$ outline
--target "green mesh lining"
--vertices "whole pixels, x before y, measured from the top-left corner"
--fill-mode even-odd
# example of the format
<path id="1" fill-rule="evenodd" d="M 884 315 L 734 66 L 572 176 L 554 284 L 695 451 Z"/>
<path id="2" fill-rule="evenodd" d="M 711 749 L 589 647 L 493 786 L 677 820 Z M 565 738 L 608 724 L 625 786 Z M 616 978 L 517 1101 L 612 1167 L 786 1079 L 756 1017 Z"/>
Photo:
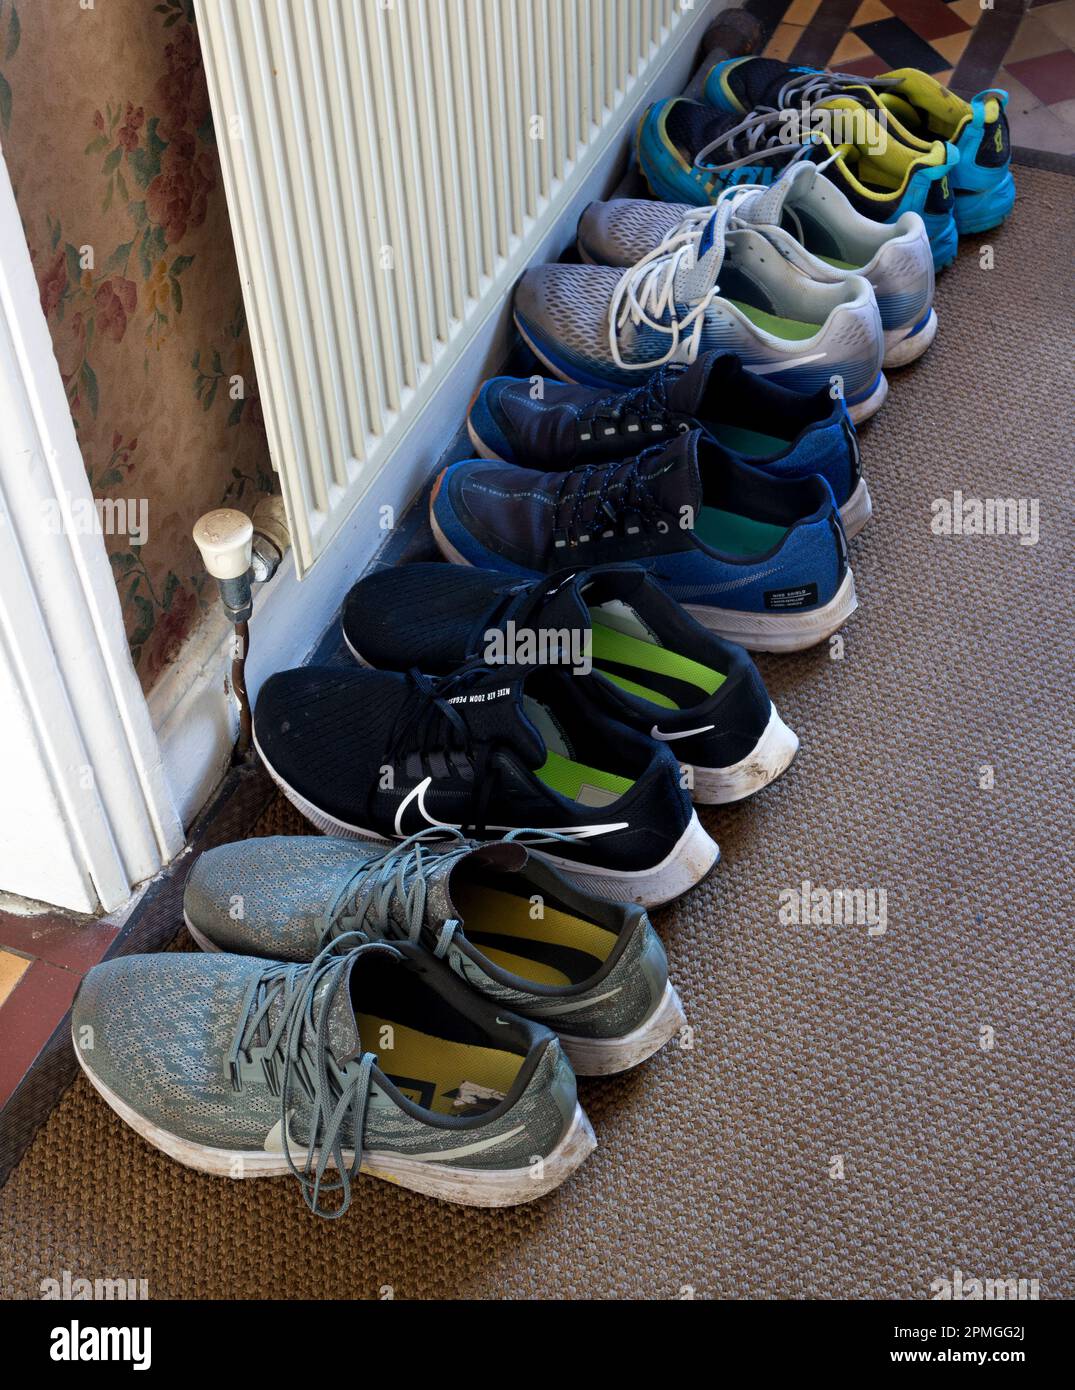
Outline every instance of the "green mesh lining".
<path id="1" fill-rule="evenodd" d="M 578 800 L 582 788 L 586 785 L 611 793 L 618 797 L 624 794 L 634 785 L 633 780 L 576 762 L 549 750 L 544 764 L 536 770 L 536 775 L 548 786 L 559 794 L 571 800 Z"/>
<path id="2" fill-rule="evenodd" d="M 703 507 L 695 528 L 696 534 L 705 544 L 725 554 L 744 556 L 767 553 L 786 535 L 788 529 L 781 526 L 752 520 L 746 517 L 711 507 Z"/>
<path id="3" fill-rule="evenodd" d="M 624 690 L 663 708 L 674 710 L 680 708 L 670 698 L 613 672 L 602 671 L 606 678 Z M 597 663 L 599 670 L 601 663 Z"/>
<path id="4" fill-rule="evenodd" d="M 723 425 L 711 426 L 711 432 L 717 440 L 731 450 L 755 457 L 768 456 L 786 450 L 791 441 L 742 427 Z"/>
<path id="5" fill-rule="evenodd" d="M 828 256 L 822 255 L 815 253 L 818 259 L 836 268 L 851 271 L 858 269 L 854 263 Z"/>
<path id="6" fill-rule="evenodd" d="M 602 623 L 600 615 L 591 609 L 593 642 L 592 653 L 595 662 L 606 661 L 633 667 L 638 670 L 653 672 L 694 686 L 711 696 L 725 680 L 723 674 L 678 653 L 656 644 L 629 635 Z"/>
<path id="7" fill-rule="evenodd" d="M 821 328 L 820 324 L 804 322 L 771 314 L 740 300 L 730 299 L 726 301 L 734 306 L 759 328 L 775 336 L 790 340 L 800 340 L 813 337 Z"/>

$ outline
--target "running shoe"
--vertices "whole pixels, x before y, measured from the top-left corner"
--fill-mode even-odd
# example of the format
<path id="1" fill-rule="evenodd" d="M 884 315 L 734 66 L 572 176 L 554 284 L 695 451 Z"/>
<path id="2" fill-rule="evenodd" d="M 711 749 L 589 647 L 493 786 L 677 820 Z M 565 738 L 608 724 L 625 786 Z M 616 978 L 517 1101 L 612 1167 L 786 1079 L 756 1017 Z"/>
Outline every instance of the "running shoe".
<path id="1" fill-rule="evenodd" d="M 704 350 L 734 351 L 749 369 L 807 395 L 826 387 L 846 400 L 852 420 L 859 421 L 879 410 L 888 389 L 881 367 L 884 348 L 883 330 L 871 286 L 857 276 L 835 284 L 820 284 L 793 270 L 758 230 L 730 230 L 731 203 L 725 202 L 704 222 L 623 272 L 600 266 L 553 264 L 528 269 L 516 287 L 514 306 L 515 325 L 539 359 L 563 380 L 588 385 L 633 385 L 666 362 L 692 363 Z"/>
<path id="2" fill-rule="evenodd" d="M 668 365 L 655 371 L 640 387 L 621 391 L 566 384 L 543 378 L 537 391 L 533 378 L 496 377 L 483 384 L 471 403 L 467 421 L 469 436 L 479 456 L 543 471 L 563 470 L 630 457 L 648 444 L 700 426 L 732 455 L 777 477 L 803 477 L 819 472 L 831 485 L 848 538 L 858 533 L 871 515 L 871 499 L 861 469 L 858 439 L 844 403 L 823 387 L 810 396 L 788 390 L 775 381 L 744 369 L 736 355 L 715 350 L 701 354 L 691 366 Z"/>
<path id="3" fill-rule="evenodd" d="M 771 184 L 790 164 L 805 159 L 818 165 L 861 215 L 881 223 L 896 223 L 905 212 L 915 211 L 924 219 L 936 270 L 950 263 L 957 253 L 958 239 L 950 177 L 959 160 L 958 150 L 942 141 L 905 143 L 856 101 L 846 98 L 819 103 L 821 111 L 846 112 L 856 139 L 834 144 L 823 130 L 809 127 L 788 110 L 754 110 L 744 116 L 731 115 L 683 98 L 673 98 L 650 107 L 640 123 L 637 145 L 640 168 L 656 198 L 699 206 L 714 203 L 725 189 L 742 184 Z"/>
<path id="4" fill-rule="evenodd" d="M 526 578 L 560 569 L 572 560 L 582 566 L 638 562 L 648 567 L 666 591 L 706 628 L 751 650 L 790 651 L 809 647 L 833 634 L 857 606 L 844 533 L 830 487 L 822 477 L 777 479 L 731 458 L 698 429 L 626 460 L 559 473 L 538 473 L 479 459 L 449 465 L 435 480 L 431 500 L 431 525 L 445 558 Z"/>
<path id="5" fill-rule="evenodd" d="M 742 115 L 758 106 L 791 107 L 832 97 L 851 98 L 872 110 L 883 109 L 893 131 L 901 141 L 914 149 L 936 140 L 946 141 L 960 156 L 950 175 L 958 234 L 971 234 L 994 228 L 1010 214 L 1017 194 L 1010 166 L 1011 151 L 1010 134 L 1006 117 L 1007 92 L 998 88 L 984 90 L 966 101 L 924 72 L 911 68 L 896 69 L 867 79 L 848 74 L 792 66 L 777 60 L 747 57 L 721 61 L 707 74 L 705 99 L 722 112 Z"/>
<path id="6" fill-rule="evenodd" d="M 528 640 L 554 660 L 569 646 L 585 652 L 593 671 L 593 687 L 612 717 L 673 747 L 682 767 L 689 768 L 687 786 L 696 804 L 730 803 L 752 795 L 787 770 L 798 748 L 798 738 L 781 720 L 747 652 L 705 630 L 639 565 L 562 572 L 542 580 L 514 582 L 493 571 L 425 562 L 374 572 L 352 587 L 343 609 L 343 635 L 351 650 L 361 662 L 395 670 L 449 671 L 476 655 L 490 660 Z M 419 625 L 411 621 L 414 612 L 424 615 Z"/>
<path id="7" fill-rule="evenodd" d="M 110 1107 L 145 1140 L 180 1163 L 214 1175 L 236 1178 L 293 1174 L 311 1211 L 331 1218 L 345 1214 L 359 1171 L 430 1196 L 468 1205 L 501 1206 L 533 1200 L 555 1189 L 575 1171 L 595 1146 L 592 1129 L 577 1100 L 574 1074 L 554 1033 L 478 995 L 440 962 L 409 943 L 365 943 L 357 936 L 338 942 L 309 965 L 284 964 L 226 954 L 172 953 L 124 957 L 96 966 L 85 975 L 72 1010 L 72 1038 L 81 1068 Z"/>
<path id="8" fill-rule="evenodd" d="M 937 320 L 933 307 L 934 271 L 927 233 L 918 213 L 906 212 L 893 225 L 874 222 L 858 213 L 843 194 L 810 163 L 795 163 L 768 188 L 750 185 L 726 191 L 720 198 L 733 203 L 732 228 L 753 227 L 766 237 L 790 265 L 813 280 L 835 283 L 860 275 L 873 287 L 884 331 L 884 368 L 902 367 L 922 355 L 936 336 Z M 589 204 L 578 225 L 578 251 L 585 262 L 625 267 L 633 265 L 659 247 L 671 245 L 709 215 L 709 209 L 644 200 L 620 199 Z"/>
<path id="9" fill-rule="evenodd" d="M 589 898 L 517 842 L 479 843 L 438 830 L 422 832 L 395 847 L 325 837 L 275 837 L 246 840 L 207 851 L 197 859 L 187 881 L 183 907 L 188 930 L 203 949 L 261 956 L 283 961 L 309 961 L 336 939 L 358 930 L 376 940 L 406 940 L 429 951 L 481 994 L 505 1008 L 555 1030 L 577 1075 L 611 1075 L 643 1062 L 680 1031 L 686 1022 L 678 996 L 668 978 L 667 956 L 643 908 Z"/>
<path id="10" fill-rule="evenodd" d="M 366 669 L 302 668 L 272 675 L 258 694 L 253 738 L 266 766 L 287 797 L 320 831 L 362 839 L 401 839 L 433 825 L 472 831 L 476 839 L 498 839 L 513 831 L 578 887 L 604 899 L 654 906 L 678 896 L 699 881 L 716 862 L 719 850 L 698 822 L 671 749 L 611 719 L 584 675 L 574 676 L 566 666 L 488 665 L 480 658 L 441 678 Z"/>

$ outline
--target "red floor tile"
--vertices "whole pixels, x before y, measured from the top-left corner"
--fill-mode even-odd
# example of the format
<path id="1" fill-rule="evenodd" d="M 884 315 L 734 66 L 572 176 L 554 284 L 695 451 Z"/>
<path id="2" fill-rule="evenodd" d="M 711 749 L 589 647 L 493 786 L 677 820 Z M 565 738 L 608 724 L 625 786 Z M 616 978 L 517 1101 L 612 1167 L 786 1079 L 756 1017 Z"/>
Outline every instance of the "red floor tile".
<path id="1" fill-rule="evenodd" d="M 0 1108 L 6 1103 L 45 1044 L 70 1007 L 80 982 L 80 975 L 37 959 L 31 964 L 0 1009 L 0 1029 L 4 1043 L 0 1048 Z"/>
<path id="2" fill-rule="evenodd" d="M 1006 64 L 1007 68 L 1037 97 L 1046 105 L 1075 98 L 1075 53 L 1065 49 L 1056 53 Z"/>
<path id="3" fill-rule="evenodd" d="M 841 62 L 839 66 L 841 71 L 868 78 L 873 77 L 890 70 L 891 65 L 875 55 L 846 62 Z"/>
<path id="4" fill-rule="evenodd" d="M 907 24 L 921 38 L 927 41 L 963 32 L 971 27 L 942 0 L 884 0 L 886 7 Z"/>
<path id="5" fill-rule="evenodd" d="M 64 968 L 83 973 L 100 960 L 120 930 L 117 926 L 99 921 L 74 921 L 60 914 L 45 914 L 26 917 L 0 912 L 0 945 Z"/>

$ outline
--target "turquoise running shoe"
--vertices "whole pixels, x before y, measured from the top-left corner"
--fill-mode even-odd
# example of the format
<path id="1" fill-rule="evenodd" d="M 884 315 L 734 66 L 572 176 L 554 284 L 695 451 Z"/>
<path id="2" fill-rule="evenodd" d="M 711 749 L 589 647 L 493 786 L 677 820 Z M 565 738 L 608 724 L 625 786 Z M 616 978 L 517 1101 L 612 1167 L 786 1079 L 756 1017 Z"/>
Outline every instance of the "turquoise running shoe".
<path id="1" fill-rule="evenodd" d="M 960 159 L 956 148 L 939 141 L 907 143 L 893 134 L 891 118 L 880 119 L 850 97 L 835 97 L 812 107 L 807 121 L 794 110 L 755 110 L 742 117 L 714 110 L 712 106 L 677 98 L 657 103 L 645 112 L 636 137 L 639 167 L 656 198 L 699 206 L 715 203 L 726 189 L 744 184 L 771 184 L 792 164 L 802 159 L 816 164 L 862 216 L 881 223 L 896 223 L 909 210 L 920 214 L 928 233 L 936 270 L 954 261 L 959 243 L 950 175 Z"/>
<path id="2" fill-rule="evenodd" d="M 758 107 L 801 108 L 804 102 L 824 105 L 827 97 L 851 98 L 875 113 L 883 111 L 891 134 L 910 148 L 921 151 L 938 139 L 951 145 L 960 156 L 951 173 L 955 221 L 960 235 L 979 233 L 1001 224 L 1012 211 L 1017 193 L 1011 169 L 1010 133 L 1005 113 L 1009 94 L 1000 88 L 985 89 L 967 101 L 924 72 L 911 68 L 896 69 L 870 78 L 790 65 L 773 59 L 750 57 L 726 60 L 714 66 L 706 77 L 705 100 L 722 113 L 741 116 Z"/>
<path id="3" fill-rule="evenodd" d="M 408 942 L 371 944 L 358 933 L 337 942 L 308 965 L 278 963 L 226 954 L 171 953 L 124 957 L 93 967 L 82 981 L 72 1012 L 72 1038 L 80 1067 L 109 1106 L 146 1141 L 180 1163 L 213 1175 L 234 1178 L 293 1174 L 311 1211 L 331 1218 L 345 1214 L 360 1171 L 445 1201 L 500 1207 L 537 1199 L 566 1180 L 596 1146 L 592 1129 L 577 1100 L 574 1074 L 554 1033 L 483 998 L 439 962 Z"/>

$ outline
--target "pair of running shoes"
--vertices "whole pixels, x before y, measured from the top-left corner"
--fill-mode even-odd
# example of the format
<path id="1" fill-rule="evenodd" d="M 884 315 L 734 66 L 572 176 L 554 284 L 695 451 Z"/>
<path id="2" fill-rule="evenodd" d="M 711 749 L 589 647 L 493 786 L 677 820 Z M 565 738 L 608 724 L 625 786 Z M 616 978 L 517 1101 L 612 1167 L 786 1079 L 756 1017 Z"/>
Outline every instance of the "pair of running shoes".
<path id="1" fill-rule="evenodd" d="M 875 80 L 876 90 L 857 78 L 760 59 L 736 59 L 716 66 L 706 78 L 707 105 L 677 97 L 648 109 L 636 139 L 639 164 L 654 194 L 665 202 L 629 199 L 590 205 L 578 226 L 579 265 L 554 264 L 529 270 L 515 290 L 515 324 L 538 358 L 561 380 L 580 384 L 630 386 L 666 362 L 691 362 L 707 348 L 734 351 L 748 367 L 804 394 L 826 387 L 844 397 L 853 421 L 861 422 L 881 407 L 889 389 L 883 369 L 904 366 L 924 353 L 935 337 L 934 271 L 955 258 L 959 232 L 987 230 L 1007 217 L 1015 199 L 1003 92 L 992 90 L 966 103 L 925 74 L 906 69 Z"/>

